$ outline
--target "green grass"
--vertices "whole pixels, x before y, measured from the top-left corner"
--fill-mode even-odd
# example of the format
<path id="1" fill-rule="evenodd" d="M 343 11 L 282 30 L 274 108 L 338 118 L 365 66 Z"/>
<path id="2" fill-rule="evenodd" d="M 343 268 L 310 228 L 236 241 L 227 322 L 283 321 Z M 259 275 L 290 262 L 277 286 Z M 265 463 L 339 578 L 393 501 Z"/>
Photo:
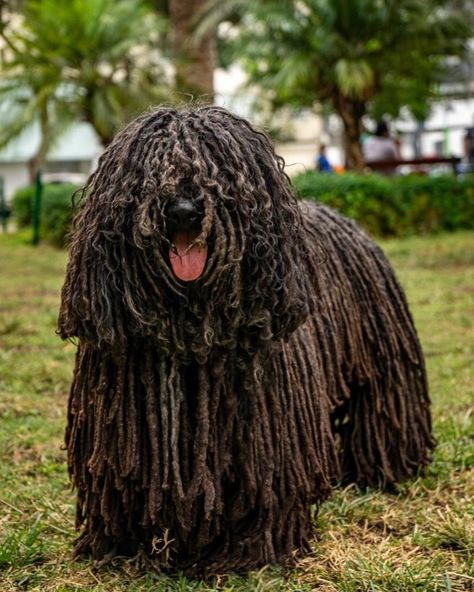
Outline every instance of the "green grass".
<path id="1" fill-rule="evenodd" d="M 474 591 L 474 233 L 461 233 L 383 242 L 383 247 L 395 266 L 408 295 L 427 358 L 438 447 L 435 458 L 426 475 L 401 486 L 396 494 L 383 494 L 375 490 L 361 491 L 353 487 L 337 492 L 322 507 L 318 517 L 319 540 L 315 540 L 313 554 L 301 560 L 293 570 L 267 569 L 244 578 L 233 577 L 211 585 L 178 577 L 170 578 L 139 572 L 132 561 L 123 561 L 95 572 L 90 561 L 70 562 L 71 546 L 74 536 L 74 494 L 70 492 L 62 447 L 66 402 L 75 348 L 54 336 L 60 286 L 66 260 L 66 253 L 44 246 L 35 249 L 27 245 L 22 235 L 0 236 L 0 592 L 25 590 L 42 592 L 103 591 L 233 591 L 367 592 Z"/>

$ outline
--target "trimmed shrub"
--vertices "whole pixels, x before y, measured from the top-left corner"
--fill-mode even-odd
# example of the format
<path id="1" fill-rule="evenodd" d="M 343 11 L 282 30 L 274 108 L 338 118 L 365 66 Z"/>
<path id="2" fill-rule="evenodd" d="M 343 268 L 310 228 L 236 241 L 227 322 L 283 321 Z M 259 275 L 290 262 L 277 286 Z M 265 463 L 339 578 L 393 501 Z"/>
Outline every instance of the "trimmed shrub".
<path id="1" fill-rule="evenodd" d="M 470 229 L 474 228 L 474 176 L 459 179 L 453 176 L 442 176 L 432 177 L 415 175 L 392 177 L 385 177 L 378 175 L 359 175 L 355 174 L 327 175 L 311 171 L 299 175 L 293 178 L 293 182 L 302 198 L 313 199 L 338 210 L 343 214 L 356 220 L 369 232 L 375 236 L 399 236 L 437 232 L 441 230 Z"/>
<path id="2" fill-rule="evenodd" d="M 32 223 L 33 202 L 34 196 L 34 185 L 30 185 L 21 188 L 16 191 L 11 201 L 12 213 L 19 228 L 23 228 L 31 225 Z"/>
<path id="3" fill-rule="evenodd" d="M 72 199 L 73 193 L 79 188 L 75 185 L 66 183 L 52 183 L 44 185 L 42 196 L 41 213 L 41 237 L 58 246 L 64 246 L 72 217 Z M 13 197 L 12 202 L 12 211 L 16 222 L 19 227 L 26 227 L 32 224 L 35 188 L 34 184 L 18 190 Z"/>

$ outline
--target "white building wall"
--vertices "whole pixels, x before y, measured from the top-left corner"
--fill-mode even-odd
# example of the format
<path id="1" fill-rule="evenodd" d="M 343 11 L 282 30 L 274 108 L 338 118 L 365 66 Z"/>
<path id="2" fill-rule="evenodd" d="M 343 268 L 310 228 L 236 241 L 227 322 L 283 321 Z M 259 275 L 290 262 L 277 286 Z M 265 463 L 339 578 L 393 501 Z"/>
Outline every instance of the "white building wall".
<path id="1" fill-rule="evenodd" d="M 437 154 L 437 147 L 442 143 L 445 155 L 464 157 L 464 138 L 467 127 L 474 126 L 474 98 L 466 99 L 447 99 L 433 105 L 430 116 L 425 123 L 421 141 L 421 151 L 423 156 L 433 156 Z M 417 124 L 411 117 L 405 116 L 394 122 L 393 127 L 405 134 L 405 148 L 402 154 L 408 158 L 414 155 L 413 147 L 411 141 L 411 132 L 415 131 Z"/>
<path id="2" fill-rule="evenodd" d="M 0 177 L 3 177 L 6 200 L 9 202 L 16 190 L 28 184 L 29 182 L 29 173 L 28 166 L 24 163 L 12 163 L 0 162 Z"/>
<path id="3" fill-rule="evenodd" d="M 315 165 L 314 161 L 317 150 L 315 141 L 307 142 L 301 141 L 303 142 L 291 142 L 277 143 L 275 147 L 276 153 L 284 158 L 285 162 L 285 172 L 290 176 L 291 176 L 314 169 Z"/>
<path id="4" fill-rule="evenodd" d="M 423 139 L 424 143 L 423 147 L 427 150 L 434 150 L 434 142 L 445 140 L 447 153 L 457 156 L 464 156 L 464 139 L 466 128 L 474 125 L 474 98 L 472 99 L 447 101 L 443 104 L 439 104 L 434 107 L 432 115 L 428 121 L 426 127 L 427 132 Z M 443 133 L 439 138 L 439 131 L 437 139 L 429 130 L 431 129 L 447 129 L 446 138 Z"/>
<path id="5" fill-rule="evenodd" d="M 315 166 L 315 159 L 318 153 L 320 143 L 326 143 L 327 139 L 323 127 L 323 121 L 319 114 L 314 111 L 307 109 L 300 116 L 292 121 L 291 130 L 295 141 L 277 142 L 275 148 L 277 153 L 285 159 L 285 171 L 290 176 L 310 170 L 314 170 Z"/>

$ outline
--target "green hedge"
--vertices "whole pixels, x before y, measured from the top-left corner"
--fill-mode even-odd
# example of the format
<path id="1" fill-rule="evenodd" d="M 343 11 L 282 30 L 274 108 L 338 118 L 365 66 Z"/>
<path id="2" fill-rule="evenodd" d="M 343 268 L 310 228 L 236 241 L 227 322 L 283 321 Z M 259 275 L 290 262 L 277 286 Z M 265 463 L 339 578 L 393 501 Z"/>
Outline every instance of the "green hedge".
<path id="1" fill-rule="evenodd" d="M 34 186 L 25 186 L 25 187 L 18 189 L 15 193 L 12 200 L 12 211 L 16 223 L 19 228 L 24 228 L 32 224 L 33 201 L 34 197 Z"/>
<path id="2" fill-rule="evenodd" d="M 414 175 L 394 177 L 385 177 L 378 175 L 360 175 L 354 174 L 330 175 L 313 172 L 307 172 L 297 176 L 292 180 L 301 197 L 318 201 L 338 210 L 343 214 L 356 220 L 372 234 L 376 236 L 400 236 L 436 232 L 441 230 L 470 229 L 474 228 L 474 176 L 459 179 L 453 176 L 441 176 L 433 177 Z"/>
<path id="3" fill-rule="evenodd" d="M 354 174 L 328 175 L 315 172 L 308 172 L 294 177 L 293 182 L 302 197 L 319 201 L 356 220 L 375 236 L 400 236 L 448 230 L 474 228 L 474 176 L 458 179 L 453 176 L 425 177 L 413 175 L 387 178 L 377 175 L 358 175 Z M 72 207 L 72 195 L 78 186 L 70 184 L 45 184 L 43 193 L 41 217 L 41 236 L 56 245 L 64 246 L 71 221 Z M 12 211 L 18 227 L 31 226 L 34 198 L 34 186 L 28 186 L 17 191 L 12 200 Z"/>
<path id="4" fill-rule="evenodd" d="M 41 215 L 41 237 L 58 246 L 64 246 L 66 242 L 66 237 L 71 223 L 72 211 L 72 195 L 78 188 L 76 185 L 64 183 L 53 183 L 44 185 L 42 196 Z M 29 227 L 32 223 L 35 188 L 33 184 L 20 189 L 14 194 L 12 201 L 12 212 L 18 227 Z"/>

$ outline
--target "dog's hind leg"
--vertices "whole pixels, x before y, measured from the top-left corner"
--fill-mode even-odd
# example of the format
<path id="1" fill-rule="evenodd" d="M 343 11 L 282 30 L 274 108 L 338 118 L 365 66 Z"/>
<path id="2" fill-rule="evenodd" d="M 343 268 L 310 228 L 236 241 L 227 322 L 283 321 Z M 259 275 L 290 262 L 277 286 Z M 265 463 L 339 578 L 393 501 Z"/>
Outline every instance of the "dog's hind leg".
<path id="1" fill-rule="evenodd" d="M 428 463 L 433 442 L 430 430 L 430 421 L 428 409 L 419 392 L 414 391 L 416 383 L 415 371 L 406 376 L 411 383 L 411 388 L 406 382 L 392 387 L 392 391 L 387 390 L 383 380 L 376 380 L 363 384 L 351 384 L 351 397 L 332 414 L 333 431 L 339 441 L 341 473 L 341 483 L 355 482 L 362 486 L 366 485 L 386 487 L 415 475 L 419 469 Z"/>
<path id="2" fill-rule="evenodd" d="M 351 221 L 324 207 L 307 206 L 310 236 L 316 246 L 311 256 L 310 271 L 317 278 L 315 284 L 317 308 L 314 317 L 314 327 L 318 326 L 318 340 L 330 354 L 330 368 L 333 375 L 330 397 L 333 401 L 332 424 L 340 452 L 342 482 L 386 486 L 412 476 L 429 461 L 434 442 L 432 437 L 427 382 L 422 351 L 403 291 L 382 251 Z"/>

